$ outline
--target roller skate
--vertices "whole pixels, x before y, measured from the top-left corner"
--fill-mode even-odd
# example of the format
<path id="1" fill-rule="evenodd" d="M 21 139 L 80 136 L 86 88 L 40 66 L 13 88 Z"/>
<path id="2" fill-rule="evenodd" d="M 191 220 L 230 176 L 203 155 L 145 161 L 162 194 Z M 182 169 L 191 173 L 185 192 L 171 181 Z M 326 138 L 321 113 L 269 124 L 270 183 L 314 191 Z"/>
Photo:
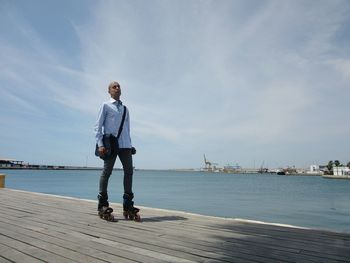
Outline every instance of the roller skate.
<path id="1" fill-rule="evenodd" d="M 109 207 L 105 206 L 104 206 L 98 210 L 98 215 L 99 215 L 101 219 L 103 219 L 107 221 L 115 221 L 115 219 L 112 213 L 113 211 L 113 209 Z"/>
<path id="2" fill-rule="evenodd" d="M 133 220 L 139 222 L 141 221 L 141 218 L 139 214 L 140 209 L 134 207 L 134 203 L 132 200 L 134 196 L 132 192 L 131 194 L 125 193 L 123 196 L 123 214 L 125 219 Z"/>
<path id="3" fill-rule="evenodd" d="M 113 210 L 109 205 L 108 199 L 108 195 L 103 193 L 100 193 L 98 196 L 98 214 L 100 218 L 105 220 L 108 221 L 116 221 L 112 213 L 113 211 Z"/>

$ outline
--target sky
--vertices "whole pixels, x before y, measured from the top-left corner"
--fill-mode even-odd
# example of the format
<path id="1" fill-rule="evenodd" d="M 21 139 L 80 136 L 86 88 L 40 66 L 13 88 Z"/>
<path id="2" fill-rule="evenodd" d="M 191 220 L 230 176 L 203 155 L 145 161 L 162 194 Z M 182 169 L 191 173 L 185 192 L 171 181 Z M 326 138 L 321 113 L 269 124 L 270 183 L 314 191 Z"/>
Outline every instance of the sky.
<path id="1" fill-rule="evenodd" d="M 110 98 L 106 88 L 113 79 L 120 83 L 122 91 L 121 99 L 130 111 L 132 143 L 137 150 L 134 160 L 134 167 L 148 169 L 199 168 L 204 166 L 203 155 L 220 166 L 237 164 L 246 167 L 263 167 L 273 168 L 290 166 L 307 167 L 312 164 L 326 164 L 330 160 L 338 160 L 346 165 L 350 160 L 350 102 L 350 1 L 327 0 L 313 1 L 304 0 L 290 1 L 237 0 L 229 1 L 172 1 L 166 0 L 152 1 L 32 0 L 0 0 L 0 157 L 19 160 L 33 164 L 44 164 L 90 166 L 102 166 L 102 161 L 94 156 L 95 139 L 94 128 L 100 104 Z"/>

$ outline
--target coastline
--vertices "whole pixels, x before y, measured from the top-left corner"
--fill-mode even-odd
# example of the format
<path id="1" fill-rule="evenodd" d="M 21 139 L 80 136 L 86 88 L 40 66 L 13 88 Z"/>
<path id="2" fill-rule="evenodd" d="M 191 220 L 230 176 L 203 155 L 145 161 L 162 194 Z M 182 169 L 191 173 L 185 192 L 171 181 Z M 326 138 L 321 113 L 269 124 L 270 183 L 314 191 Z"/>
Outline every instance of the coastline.
<path id="1" fill-rule="evenodd" d="M 219 175 L 227 174 L 234 175 L 238 174 L 251 175 L 260 175 L 262 176 L 267 175 L 290 176 L 304 176 L 321 177 L 325 179 L 350 179 L 350 175 L 331 175 L 316 173 L 291 173 L 279 174 L 273 171 L 261 172 L 249 170 L 234 171 L 213 171 L 201 170 L 190 168 L 186 169 L 151 169 L 133 168 L 137 171 L 166 171 L 173 172 L 206 173 L 214 173 Z M 13 166 L 0 166 L 0 171 L 3 170 L 44 170 L 67 171 L 71 170 L 80 171 L 99 171 L 103 169 L 103 167 L 97 167 L 75 166 L 68 166 L 46 165 L 15 165 Z M 123 169 L 116 167 L 112 169 L 115 171 L 120 171 Z"/>
<path id="2" fill-rule="evenodd" d="M 100 170 L 104 168 L 100 167 L 87 167 L 61 166 L 35 166 L 31 167 L 0 167 L 0 170 Z M 121 168 L 116 168 L 113 170 L 121 170 Z"/>

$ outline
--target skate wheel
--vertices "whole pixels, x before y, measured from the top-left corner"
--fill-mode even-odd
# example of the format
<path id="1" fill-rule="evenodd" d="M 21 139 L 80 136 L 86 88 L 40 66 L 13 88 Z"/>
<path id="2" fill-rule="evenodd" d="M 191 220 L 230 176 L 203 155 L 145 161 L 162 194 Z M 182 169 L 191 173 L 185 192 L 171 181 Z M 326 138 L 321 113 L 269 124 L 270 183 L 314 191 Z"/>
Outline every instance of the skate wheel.
<path id="1" fill-rule="evenodd" d="M 137 222 L 141 222 L 141 218 L 140 215 L 136 214 L 138 215 L 136 215 L 134 220 Z"/>
<path id="2" fill-rule="evenodd" d="M 128 213 L 124 211 L 123 214 L 124 217 L 127 221 L 128 217 Z"/>

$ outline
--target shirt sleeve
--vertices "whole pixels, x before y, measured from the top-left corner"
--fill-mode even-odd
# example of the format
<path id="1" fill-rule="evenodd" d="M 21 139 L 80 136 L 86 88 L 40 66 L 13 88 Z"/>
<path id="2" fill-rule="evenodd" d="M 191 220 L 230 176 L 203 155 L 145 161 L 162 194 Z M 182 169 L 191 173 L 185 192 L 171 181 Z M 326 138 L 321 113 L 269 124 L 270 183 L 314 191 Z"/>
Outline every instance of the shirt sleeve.
<path id="1" fill-rule="evenodd" d="M 95 126 L 95 134 L 96 142 L 99 147 L 103 146 L 103 128 L 105 117 L 105 104 L 103 104 L 100 108 L 98 115 L 98 117 Z"/>
<path id="2" fill-rule="evenodd" d="M 127 126 L 127 128 L 126 126 L 129 135 L 130 143 L 130 144 L 132 148 L 132 143 L 130 131 L 130 117 L 128 108 L 126 108 L 127 111 L 126 114 L 127 123 L 126 121 Z"/>

